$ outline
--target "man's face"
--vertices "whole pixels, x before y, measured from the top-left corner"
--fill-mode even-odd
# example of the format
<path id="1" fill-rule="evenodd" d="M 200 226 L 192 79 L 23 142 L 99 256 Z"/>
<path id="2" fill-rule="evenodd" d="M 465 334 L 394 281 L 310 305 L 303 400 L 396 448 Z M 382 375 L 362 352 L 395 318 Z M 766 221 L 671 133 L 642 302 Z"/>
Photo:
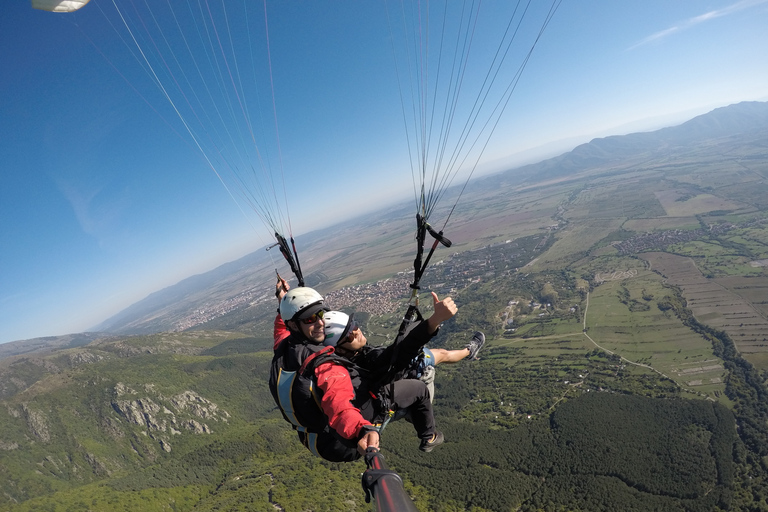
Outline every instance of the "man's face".
<path id="1" fill-rule="evenodd" d="M 362 348 L 367 343 L 367 339 L 359 328 L 354 328 L 348 335 L 345 341 L 337 345 L 340 348 L 354 352 Z"/>
<path id="2" fill-rule="evenodd" d="M 297 321 L 300 330 L 307 339 L 316 343 L 321 343 L 325 340 L 324 323 L 320 315 L 313 315 L 307 319 Z"/>

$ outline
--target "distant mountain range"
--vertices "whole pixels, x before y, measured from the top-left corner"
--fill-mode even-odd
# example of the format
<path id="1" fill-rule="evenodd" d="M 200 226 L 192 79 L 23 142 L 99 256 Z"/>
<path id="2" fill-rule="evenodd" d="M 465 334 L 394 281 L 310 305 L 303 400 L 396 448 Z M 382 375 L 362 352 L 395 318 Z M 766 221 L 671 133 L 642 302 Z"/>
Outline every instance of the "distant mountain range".
<path id="1" fill-rule="evenodd" d="M 744 102 L 717 109 L 676 126 L 648 132 L 594 139 L 564 154 L 544 161 L 473 180 L 461 201 L 473 202 L 479 197 L 502 196 L 515 188 L 555 179 L 569 178 L 585 171 L 605 168 L 617 162 L 630 163 L 667 153 L 683 152 L 692 145 L 738 144 L 741 140 L 768 139 L 768 102 Z M 233 311 L 273 300 L 270 291 L 274 278 L 274 265 L 267 252 L 260 250 L 208 272 L 194 276 L 154 293 L 94 327 L 93 331 L 117 334 L 146 334 L 155 332 L 181 330 L 206 324 Z M 362 270 L 352 276 L 346 273 L 357 266 L 370 267 L 366 279 L 382 278 L 398 270 L 408 270 L 413 257 L 411 228 L 414 215 L 404 206 L 364 216 L 335 226 L 298 237 L 297 242 L 306 267 L 309 271 L 308 283 L 325 292 L 351 282 L 352 277 L 363 278 Z M 363 247 L 370 246 L 372 253 L 377 240 L 374 236 L 388 238 L 387 260 L 379 254 L 362 255 Z M 330 232 L 338 249 L 334 252 L 327 242 Z M 379 276 L 372 272 L 380 268 Z"/>
<path id="2" fill-rule="evenodd" d="M 744 102 L 713 110 L 677 126 L 664 128 L 651 132 L 645 132 L 594 139 L 588 143 L 583 144 L 564 154 L 541 162 L 505 172 L 501 176 L 519 180 L 536 181 L 570 175 L 593 168 L 604 166 L 619 161 L 631 161 L 639 157 L 647 157 L 681 150 L 692 144 L 699 144 L 710 141 L 728 141 L 747 135 L 751 138 L 768 135 L 768 102 Z"/>
<path id="3" fill-rule="evenodd" d="M 98 338 L 106 336 L 102 333 L 90 332 L 85 333 L 69 334 L 65 335 L 45 337 L 11 342 L 0 344 L 0 360 L 7 357 L 32 353 L 45 350 L 73 348 L 86 345 Z"/>

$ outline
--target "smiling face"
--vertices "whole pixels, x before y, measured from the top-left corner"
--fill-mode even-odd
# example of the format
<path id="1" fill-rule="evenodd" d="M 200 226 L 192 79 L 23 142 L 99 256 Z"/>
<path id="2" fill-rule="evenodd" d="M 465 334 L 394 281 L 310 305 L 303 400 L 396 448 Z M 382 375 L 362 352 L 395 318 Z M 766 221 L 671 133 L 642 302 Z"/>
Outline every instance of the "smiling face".
<path id="1" fill-rule="evenodd" d="M 337 344 L 337 348 L 340 348 L 345 351 L 351 352 L 355 352 L 359 350 L 367 344 L 367 340 L 360 329 L 356 327 L 355 329 L 350 332 L 347 336 L 344 341 Z"/>
<path id="2" fill-rule="evenodd" d="M 301 319 L 297 321 L 291 321 L 308 340 L 317 343 L 322 343 L 325 339 L 325 331 L 324 329 L 325 325 L 321 315 L 316 314 L 306 319 Z"/>

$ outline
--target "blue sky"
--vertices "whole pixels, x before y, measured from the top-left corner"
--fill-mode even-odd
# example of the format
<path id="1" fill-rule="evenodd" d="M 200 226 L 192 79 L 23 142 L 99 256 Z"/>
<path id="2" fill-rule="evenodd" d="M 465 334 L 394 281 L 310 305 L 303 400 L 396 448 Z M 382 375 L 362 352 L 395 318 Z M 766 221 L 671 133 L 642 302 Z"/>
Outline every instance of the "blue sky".
<path id="1" fill-rule="evenodd" d="M 110 0 L 93 0 L 76 14 L 38 12 L 21 0 L 5 3 L 0 19 L 0 146 L 2 173 L 0 200 L 0 342 L 83 331 L 159 289 L 263 247 L 271 241 L 269 232 L 246 207 L 244 215 L 197 148 L 199 142 L 236 197 L 238 192 L 226 171 L 235 142 L 206 143 L 209 132 L 229 131 L 229 121 L 215 119 L 226 110 L 189 109 L 182 114 L 191 126 L 202 112 L 212 117 L 196 126 L 198 142 L 193 141 L 174 111 L 120 37 L 129 38 Z M 537 45 L 478 166 L 477 174 L 502 170 L 527 159 L 564 151 L 595 137 L 653 129 L 680 122 L 714 108 L 745 100 L 768 101 L 768 0 L 615 2 L 610 0 L 565 0 Z M 246 23 L 235 2 L 227 2 L 230 30 L 218 34 L 223 47 L 229 42 L 254 53 L 253 78 L 244 80 L 242 100 L 261 127 L 242 151 L 245 160 L 262 158 L 268 173 L 285 183 L 294 235 L 413 196 L 395 60 L 400 34 L 388 24 L 383 1 L 318 1 L 310 2 L 267 1 L 269 54 L 262 3 L 251 3 L 249 39 L 237 28 Z M 506 2 L 483 2 L 491 18 L 479 18 L 475 51 L 488 56 L 494 51 L 492 20 L 504 20 Z M 201 86 L 180 86 L 188 97 L 173 95 L 180 111 Z M 477 87 L 481 73 L 471 67 L 466 88 Z M 177 72 L 160 80 L 167 86 L 184 79 Z M 133 22 L 139 39 L 141 22 L 151 25 L 147 14 Z M 126 17 L 132 13 L 131 1 L 118 1 Z M 530 37 L 538 22 L 523 27 L 522 37 Z M 143 48 L 151 53 L 153 44 L 144 38 Z M 280 185 L 276 202 L 286 204 Z M 181 62 L 189 74 L 196 64 Z M 158 10 L 161 24 L 170 20 Z"/>

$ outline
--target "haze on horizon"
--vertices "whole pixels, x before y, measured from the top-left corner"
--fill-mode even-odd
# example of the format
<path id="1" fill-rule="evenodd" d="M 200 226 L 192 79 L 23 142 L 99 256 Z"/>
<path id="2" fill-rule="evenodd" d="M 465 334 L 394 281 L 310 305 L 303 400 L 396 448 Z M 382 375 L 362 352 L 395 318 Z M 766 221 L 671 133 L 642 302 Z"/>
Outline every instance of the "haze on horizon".
<path id="1" fill-rule="evenodd" d="M 0 82 L 0 142 L 4 168 L 0 198 L 3 250 L 0 259 L 0 343 L 84 331 L 157 290 L 261 248 L 271 241 L 258 223 L 244 216 L 196 151 L 135 87 L 146 81 L 137 70 L 113 67 L 117 41 L 94 39 L 89 27 L 104 18 L 95 0 L 74 17 L 34 11 L 26 2 L 6 6 L 0 23 L 4 75 Z M 617 5 L 606 0 L 564 2 L 538 44 L 476 174 L 497 172 L 561 153 L 595 137 L 643 131 L 674 125 L 713 109 L 742 101 L 768 101 L 768 68 L 758 64 L 768 60 L 768 0 L 717 1 L 673 5 L 657 0 L 637 5 Z M 404 164 L 405 146 L 400 108 L 383 17 L 376 5 L 342 1 L 330 9 L 269 4 L 271 44 L 283 160 L 293 179 L 286 187 L 306 189 L 312 199 L 291 204 L 294 235 L 304 233 L 412 197 L 411 177 Z M 378 21 L 383 26 L 378 33 L 360 19 Z"/>

